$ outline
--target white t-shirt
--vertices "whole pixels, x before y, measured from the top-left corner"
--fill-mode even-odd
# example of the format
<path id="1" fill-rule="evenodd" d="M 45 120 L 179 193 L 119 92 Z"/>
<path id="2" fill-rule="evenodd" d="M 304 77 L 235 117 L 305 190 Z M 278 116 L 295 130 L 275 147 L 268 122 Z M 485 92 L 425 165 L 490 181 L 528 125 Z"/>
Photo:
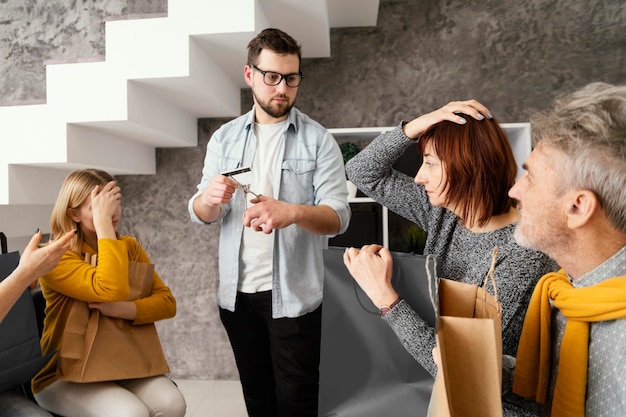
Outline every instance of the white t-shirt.
<path id="1" fill-rule="evenodd" d="M 273 232 L 269 234 L 255 231 L 251 228 L 245 227 L 242 238 L 240 263 L 241 277 L 238 286 L 238 290 L 247 293 L 255 293 L 272 289 L 273 253 L 275 236 Z M 269 196 L 273 196 L 273 188 L 272 177 L 277 168 L 280 143 L 287 121 L 273 124 L 261 124 L 255 123 L 254 130 L 257 142 L 255 155 L 251 167 L 251 181 L 248 187 L 255 193 Z M 253 206 L 249 201 L 255 197 L 251 194 L 246 195 L 247 207 Z"/>

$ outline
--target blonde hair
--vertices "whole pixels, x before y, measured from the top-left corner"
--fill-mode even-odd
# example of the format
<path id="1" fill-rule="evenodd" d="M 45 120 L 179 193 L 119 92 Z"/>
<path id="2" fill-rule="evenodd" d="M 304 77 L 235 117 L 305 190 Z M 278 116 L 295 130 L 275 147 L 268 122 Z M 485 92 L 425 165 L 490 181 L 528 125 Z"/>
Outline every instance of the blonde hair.
<path id="1" fill-rule="evenodd" d="M 84 169 L 71 172 L 65 179 L 62 185 L 51 215 L 50 223 L 51 231 L 51 237 L 50 242 L 70 231 L 77 230 L 77 234 L 72 241 L 70 249 L 75 252 L 81 254 L 84 239 L 84 235 L 79 225 L 72 219 L 68 213 L 69 209 L 77 210 L 85 201 L 90 195 L 93 189 L 97 186 L 101 186 L 115 180 L 112 175 L 104 171 L 96 169 Z"/>

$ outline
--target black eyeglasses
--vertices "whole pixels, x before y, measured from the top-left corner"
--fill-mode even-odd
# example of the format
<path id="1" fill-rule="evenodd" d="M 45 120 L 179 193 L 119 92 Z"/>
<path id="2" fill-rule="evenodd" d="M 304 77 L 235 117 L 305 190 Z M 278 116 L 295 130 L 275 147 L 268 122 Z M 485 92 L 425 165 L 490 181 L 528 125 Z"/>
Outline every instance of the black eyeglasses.
<path id="1" fill-rule="evenodd" d="M 288 86 L 294 88 L 299 86 L 304 76 L 302 72 L 298 73 L 284 74 L 279 73 L 270 71 L 264 71 L 260 69 L 253 64 L 251 64 L 253 69 L 259 72 L 263 75 L 263 80 L 265 84 L 271 86 L 275 86 L 279 84 L 284 79 L 287 85 Z"/>

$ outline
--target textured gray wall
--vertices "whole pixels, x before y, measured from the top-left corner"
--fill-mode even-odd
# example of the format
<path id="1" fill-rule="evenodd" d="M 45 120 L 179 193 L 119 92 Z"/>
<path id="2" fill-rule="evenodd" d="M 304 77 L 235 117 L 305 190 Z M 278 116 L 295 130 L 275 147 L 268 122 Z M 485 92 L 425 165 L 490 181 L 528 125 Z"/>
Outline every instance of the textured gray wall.
<path id="1" fill-rule="evenodd" d="M 485 0 L 477 3 L 460 0 L 382 0 L 377 28 L 334 29 L 331 34 L 332 58 L 304 60 L 305 80 L 300 89 L 298 107 L 328 127 L 390 126 L 456 99 L 476 98 L 485 103 L 500 122 L 525 122 L 529 111 L 547 106 L 556 94 L 570 91 L 593 81 L 626 83 L 626 7 L 623 1 L 565 0 Z M 157 175 L 119 177 L 124 193 L 124 231 L 139 237 L 178 301 L 178 317 L 158 324 L 159 329 L 174 375 L 181 378 L 220 379 L 237 378 L 232 353 L 216 312 L 218 226 L 197 226 L 189 221 L 186 204 L 200 178 L 204 149 L 210 135 L 224 120 L 199 120 L 198 148 L 157 150 Z M 45 100 L 44 72 L 40 60 L 102 59 L 104 51 L 102 17 L 116 18 L 167 11 L 166 1 L 0 0 L 0 104 Z M 249 91 L 242 91 L 242 113 L 252 104 Z"/>
<path id="2" fill-rule="evenodd" d="M 167 14 L 167 0 L 0 0 L 0 105 L 29 104 L 45 102 L 45 63 L 99 61 L 103 60 L 105 55 L 105 20 L 140 18 L 144 16 L 158 16 Z"/>

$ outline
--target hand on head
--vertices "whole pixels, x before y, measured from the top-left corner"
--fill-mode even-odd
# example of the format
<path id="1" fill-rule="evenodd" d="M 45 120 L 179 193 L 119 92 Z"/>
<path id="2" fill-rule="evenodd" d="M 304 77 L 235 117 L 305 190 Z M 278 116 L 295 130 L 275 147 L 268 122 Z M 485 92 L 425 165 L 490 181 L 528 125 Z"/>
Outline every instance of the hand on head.
<path id="1" fill-rule="evenodd" d="M 477 120 L 492 119 L 489 109 L 476 100 L 472 99 L 464 101 L 453 101 L 436 110 L 418 117 L 405 125 L 402 129 L 407 137 L 414 139 L 427 130 L 431 126 L 443 121 L 448 121 L 459 124 L 465 124 L 467 121 L 461 114 L 470 116 Z"/>
<path id="2" fill-rule="evenodd" d="M 122 197 L 121 190 L 116 181 L 112 181 L 102 186 L 95 186 L 91 193 L 91 207 L 94 218 L 96 218 L 100 215 L 106 218 L 113 218 L 121 204 L 121 199 Z"/>
<path id="3" fill-rule="evenodd" d="M 490 119 L 492 116 L 488 108 L 477 101 L 473 99 L 469 100 L 463 101 L 454 101 L 447 104 L 439 109 L 428 114 L 433 115 L 439 118 L 439 121 L 447 120 L 455 123 L 464 124 L 466 123 L 465 119 L 459 114 L 469 115 L 477 120 L 482 120 L 486 118 Z"/>

